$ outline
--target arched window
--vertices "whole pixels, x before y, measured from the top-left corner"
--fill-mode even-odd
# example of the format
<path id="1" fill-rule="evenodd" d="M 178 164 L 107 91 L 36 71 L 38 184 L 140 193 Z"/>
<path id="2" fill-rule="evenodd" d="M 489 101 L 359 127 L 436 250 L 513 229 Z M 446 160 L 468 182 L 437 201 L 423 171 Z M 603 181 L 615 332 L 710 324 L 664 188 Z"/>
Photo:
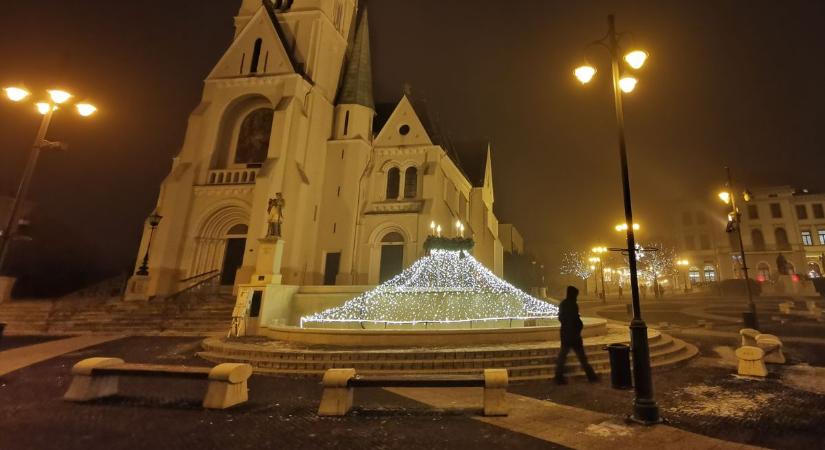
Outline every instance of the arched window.
<path id="1" fill-rule="evenodd" d="M 399 195 L 400 175 L 400 171 L 398 167 L 394 167 L 388 170 L 387 176 L 386 199 L 397 199 Z"/>
<path id="2" fill-rule="evenodd" d="M 693 266 L 689 268 L 688 274 L 691 284 L 695 284 L 701 282 L 701 277 L 700 272 L 698 267 Z"/>
<path id="3" fill-rule="evenodd" d="M 236 224 L 229 229 L 226 234 L 229 236 L 245 236 L 248 232 L 248 226 L 244 224 Z"/>
<path id="4" fill-rule="evenodd" d="M 786 249 L 790 248 L 790 246 L 787 233 L 785 229 L 780 227 L 775 229 L 775 238 L 778 249 Z"/>
<path id="5" fill-rule="evenodd" d="M 403 244 L 404 240 L 403 236 L 399 233 L 395 232 L 390 232 L 383 237 L 381 241 L 382 243 L 391 244 Z"/>
<path id="6" fill-rule="evenodd" d="M 379 269 L 379 282 L 382 283 L 393 278 L 403 270 L 404 252 L 404 238 L 399 232 L 388 232 L 381 240 L 380 262 Z"/>
<path id="7" fill-rule="evenodd" d="M 251 164 L 262 163 L 268 155 L 269 145 L 274 115 L 274 110 L 269 108 L 260 108 L 253 111 L 246 116 L 242 122 L 238 136 L 234 162 L 240 164 Z"/>
<path id="8" fill-rule="evenodd" d="M 415 198 L 417 195 L 417 168 L 411 167 L 405 170 L 405 175 L 404 198 Z"/>
<path id="9" fill-rule="evenodd" d="M 262 43 L 262 39 L 258 38 L 255 42 L 254 45 L 251 63 L 250 68 L 250 73 L 258 73 L 258 68 L 260 57 Z"/>
<path id="10" fill-rule="evenodd" d="M 751 232 L 751 239 L 754 250 L 760 251 L 765 249 L 765 241 L 763 233 L 758 229 L 753 229 Z"/>
<path id="11" fill-rule="evenodd" d="M 706 264 L 704 267 L 704 278 L 706 282 L 711 282 L 716 281 L 716 271 L 714 266 L 710 264 Z"/>

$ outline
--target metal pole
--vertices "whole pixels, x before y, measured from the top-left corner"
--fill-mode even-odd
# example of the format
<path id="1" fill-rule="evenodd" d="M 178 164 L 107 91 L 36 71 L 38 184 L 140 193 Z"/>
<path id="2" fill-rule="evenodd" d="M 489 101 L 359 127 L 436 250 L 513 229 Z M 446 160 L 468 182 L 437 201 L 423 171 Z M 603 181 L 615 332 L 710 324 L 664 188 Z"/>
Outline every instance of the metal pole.
<path id="1" fill-rule="evenodd" d="M 611 13 L 608 17 L 608 45 L 611 55 L 614 98 L 615 109 L 618 128 L 618 139 L 620 155 L 625 216 L 627 227 L 627 242 L 633 312 L 633 318 L 630 324 L 635 396 L 633 418 L 638 421 L 647 424 L 652 424 L 660 422 L 659 409 L 653 397 L 653 387 L 651 373 L 647 327 L 641 316 L 637 267 L 630 184 L 625 137 L 622 95 L 619 85 L 620 76 L 619 63 L 619 50 L 618 39 L 615 28 L 615 17 Z"/>
<path id="2" fill-rule="evenodd" d="M 36 137 L 33 144 L 26 166 L 10 211 L 8 219 L 0 239 L 0 273 L 4 273 L 3 268 L 10 246 L 13 235 L 16 231 L 18 223 L 18 213 L 24 202 L 28 192 L 32 176 L 36 166 L 42 144 L 46 136 L 51 120 L 54 108 L 50 108 L 48 112 L 44 114 Z"/>
<path id="3" fill-rule="evenodd" d="M 150 231 L 150 235 L 147 242 L 147 246 L 145 254 L 141 265 L 135 275 L 147 276 L 149 275 L 148 268 L 149 250 L 150 252 L 151 243 L 154 231 L 156 227 L 151 225 Z"/>
<path id="4" fill-rule="evenodd" d="M 600 263 L 600 269 L 602 285 L 602 298 L 603 302 L 606 302 L 606 290 L 605 285 L 604 272 L 603 261 L 600 260 L 599 265 Z"/>
<path id="5" fill-rule="evenodd" d="M 728 188 L 730 196 L 733 216 L 736 226 L 741 260 L 748 299 L 748 305 L 752 320 L 750 321 L 743 317 L 743 323 L 745 327 L 757 329 L 759 328 L 755 304 L 753 300 L 752 289 L 750 283 L 746 258 L 742 235 L 741 216 L 736 206 L 736 197 L 734 192 L 730 168 L 725 166 L 726 171 Z"/>

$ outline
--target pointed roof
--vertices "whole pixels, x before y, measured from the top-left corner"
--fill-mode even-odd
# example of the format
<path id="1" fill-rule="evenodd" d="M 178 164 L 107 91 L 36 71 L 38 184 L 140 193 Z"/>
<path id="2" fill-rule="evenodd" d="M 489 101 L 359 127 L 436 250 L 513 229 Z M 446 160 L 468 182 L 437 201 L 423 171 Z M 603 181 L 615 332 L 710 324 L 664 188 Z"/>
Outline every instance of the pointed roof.
<path id="1" fill-rule="evenodd" d="M 368 18 L 367 10 L 365 6 L 359 15 L 354 37 L 349 46 L 346 69 L 344 75 L 343 82 L 338 97 L 337 104 L 356 104 L 375 109 L 373 94 L 371 58 Z"/>

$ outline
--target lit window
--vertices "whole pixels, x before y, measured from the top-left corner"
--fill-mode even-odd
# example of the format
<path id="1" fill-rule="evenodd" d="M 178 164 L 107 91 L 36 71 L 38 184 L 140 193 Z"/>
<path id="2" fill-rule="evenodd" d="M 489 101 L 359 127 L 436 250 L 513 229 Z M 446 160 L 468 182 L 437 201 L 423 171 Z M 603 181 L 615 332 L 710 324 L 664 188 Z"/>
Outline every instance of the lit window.
<path id="1" fill-rule="evenodd" d="M 825 245 L 825 230 L 820 230 L 819 229 L 818 234 L 820 245 Z"/>
<path id="2" fill-rule="evenodd" d="M 812 236 L 810 231 L 804 231 L 801 233 L 802 237 L 802 241 L 803 245 L 808 246 L 809 246 L 813 245 Z"/>
<path id="3" fill-rule="evenodd" d="M 692 284 L 695 284 L 701 282 L 701 277 L 699 269 L 696 267 L 691 267 L 689 270 L 688 275 L 690 280 Z"/>
<path id="4" fill-rule="evenodd" d="M 714 266 L 712 265 L 705 265 L 704 268 L 704 275 L 705 281 L 710 282 L 716 281 L 716 271 Z"/>

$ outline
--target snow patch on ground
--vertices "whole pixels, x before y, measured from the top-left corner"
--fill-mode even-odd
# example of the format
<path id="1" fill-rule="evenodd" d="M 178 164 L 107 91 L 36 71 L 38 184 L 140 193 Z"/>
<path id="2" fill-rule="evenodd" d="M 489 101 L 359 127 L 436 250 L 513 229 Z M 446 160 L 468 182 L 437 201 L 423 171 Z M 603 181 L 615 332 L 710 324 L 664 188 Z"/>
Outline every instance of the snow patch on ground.
<path id="1" fill-rule="evenodd" d="M 717 346 L 713 348 L 713 351 L 719 355 L 723 362 L 729 365 L 736 366 L 738 365 L 738 359 L 735 354 L 735 349 L 729 346 Z"/>
<path id="2" fill-rule="evenodd" d="M 717 386 L 693 385 L 684 388 L 680 391 L 678 407 L 668 408 L 671 412 L 690 415 L 709 416 L 743 419 L 749 417 L 758 416 L 761 410 L 769 411 L 776 398 L 776 394 L 748 392 L 739 392 Z"/>
<path id="3" fill-rule="evenodd" d="M 796 389 L 818 394 L 825 394 L 825 367 L 813 367 L 806 364 L 801 364 L 787 367 L 782 375 L 782 383 Z"/>
<path id="4" fill-rule="evenodd" d="M 607 421 L 597 424 L 592 424 L 587 427 L 584 432 L 586 434 L 603 438 L 608 438 L 618 436 L 630 436 L 633 432 L 630 427 L 620 424 Z"/>

